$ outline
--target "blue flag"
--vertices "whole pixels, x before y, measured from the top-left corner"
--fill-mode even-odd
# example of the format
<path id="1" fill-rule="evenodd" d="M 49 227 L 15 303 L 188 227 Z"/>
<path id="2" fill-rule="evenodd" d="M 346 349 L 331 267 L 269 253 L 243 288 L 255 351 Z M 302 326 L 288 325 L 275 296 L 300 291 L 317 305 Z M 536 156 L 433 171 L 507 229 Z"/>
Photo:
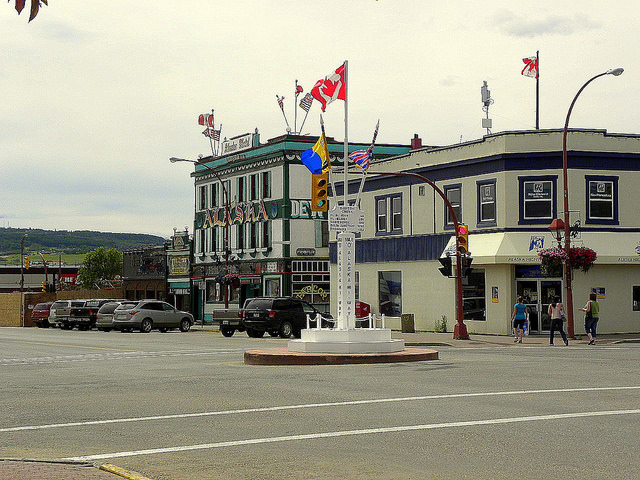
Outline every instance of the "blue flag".
<path id="1" fill-rule="evenodd" d="M 309 169 L 312 174 L 319 174 L 328 172 L 330 168 L 330 161 L 328 147 L 326 140 L 324 129 L 317 142 L 312 148 L 301 153 L 301 162 Z"/>

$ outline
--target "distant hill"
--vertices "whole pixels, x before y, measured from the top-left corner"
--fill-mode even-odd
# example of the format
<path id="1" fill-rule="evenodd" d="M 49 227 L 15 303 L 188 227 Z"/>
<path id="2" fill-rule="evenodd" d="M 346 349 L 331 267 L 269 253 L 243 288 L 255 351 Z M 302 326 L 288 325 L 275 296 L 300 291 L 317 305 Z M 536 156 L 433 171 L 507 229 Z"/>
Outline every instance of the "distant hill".
<path id="1" fill-rule="evenodd" d="M 68 254 L 83 254 L 100 247 L 113 248 L 122 251 L 152 245 L 162 245 L 166 239 L 157 235 L 125 233 L 114 233 L 90 231 L 77 231 L 6 228 L 0 228 L 0 255 L 19 254 L 21 240 L 26 232 L 28 235 L 24 242 L 24 253 L 37 252 Z"/>

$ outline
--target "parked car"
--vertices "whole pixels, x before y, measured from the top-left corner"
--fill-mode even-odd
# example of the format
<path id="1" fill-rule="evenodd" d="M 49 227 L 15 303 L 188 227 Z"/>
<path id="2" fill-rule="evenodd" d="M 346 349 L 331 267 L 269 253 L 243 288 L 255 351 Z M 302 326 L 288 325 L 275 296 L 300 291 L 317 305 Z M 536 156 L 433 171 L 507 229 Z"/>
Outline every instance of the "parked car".
<path id="1" fill-rule="evenodd" d="M 323 326 L 329 326 L 333 324 L 333 317 L 329 314 L 320 312 L 313 306 L 299 299 L 291 297 L 256 297 L 245 300 L 242 310 L 242 322 L 247 331 L 248 336 L 258 338 L 264 336 L 264 332 L 269 332 L 273 337 L 278 335 L 286 339 L 293 335 L 299 338 L 301 330 L 307 328 L 307 313 L 312 321 L 310 327 L 316 327 L 315 317 L 321 314 Z"/>
<path id="2" fill-rule="evenodd" d="M 71 329 L 72 327 L 69 322 L 69 317 L 71 308 L 78 308 L 84 306 L 85 300 L 58 300 L 53 303 L 50 308 L 49 321 L 50 325 L 59 327 L 63 329 Z"/>
<path id="3" fill-rule="evenodd" d="M 80 307 L 76 306 L 71 307 L 69 315 L 69 322 L 70 328 L 77 326 L 79 330 L 91 330 L 96 324 L 98 310 L 105 304 L 113 301 L 113 299 L 91 299 L 85 301 L 84 305 Z"/>
<path id="4" fill-rule="evenodd" d="M 113 319 L 113 329 L 125 332 L 131 331 L 138 328 L 141 332 L 147 333 L 156 328 L 163 332 L 173 328 L 178 328 L 183 332 L 187 332 L 194 323 L 193 317 L 190 313 L 178 310 L 168 303 L 157 300 L 141 300 L 133 305 L 125 304 L 120 305 L 115 309 Z"/>
<path id="5" fill-rule="evenodd" d="M 212 315 L 213 324 L 218 325 L 223 337 L 232 337 L 236 330 L 240 331 L 244 331 L 244 326 L 242 323 L 242 317 L 241 310 L 234 308 L 227 308 L 225 309 L 217 309 L 213 310 Z"/>
<path id="6" fill-rule="evenodd" d="M 49 321 L 50 307 L 55 302 L 45 302 L 43 303 L 39 303 L 35 305 L 31 313 L 31 320 L 40 328 L 48 328 L 50 325 Z"/>
<path id="7" fill-rule="evenodd" d="M 96 316 L 96 321 L 95 325 L 98 330 L 105 331 L 109 331 L 113 329 L 113 320 L 114 312 L 117 307 L 121 305 L 126 304 L 134 306 L 138 303 L 137 301 L 119 300 L 112 300 L 107 303 L 103 304 L 99 309 Z"/>

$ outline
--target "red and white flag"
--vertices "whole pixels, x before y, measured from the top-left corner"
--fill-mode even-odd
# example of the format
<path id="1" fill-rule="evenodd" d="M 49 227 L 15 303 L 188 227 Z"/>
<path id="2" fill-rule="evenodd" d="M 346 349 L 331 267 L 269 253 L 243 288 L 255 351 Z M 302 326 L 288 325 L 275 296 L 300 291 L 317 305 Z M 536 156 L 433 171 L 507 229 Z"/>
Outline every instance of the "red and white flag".
<path id="1" fill-rule="evenodd" d="M 318 100 L 321 104 L 323 113 L 325 110 L 327 105 L 337 99 L 342 100 L 346 100 L 346 90 L 345 65 L 343 64 L 335 70 L 335 72 L 316 82 L 316 83 L 310 92 L 314 98 Z"/>
<path id="2" fill-rule="evenodd" d="M 210 127 L 213 127 L 214 117 L 212 114 L 200 114 L 198 120 L 199 125 L 206 125 Z"/>
<path id="3" fill-rule="evenodd" d="M 522 75 L 534 78 L 538 78 L 538 59 L 536 55 L 531 57 L 523 58 L 523 63 L 524 61 L 525 66 L 521 72 Z"/>

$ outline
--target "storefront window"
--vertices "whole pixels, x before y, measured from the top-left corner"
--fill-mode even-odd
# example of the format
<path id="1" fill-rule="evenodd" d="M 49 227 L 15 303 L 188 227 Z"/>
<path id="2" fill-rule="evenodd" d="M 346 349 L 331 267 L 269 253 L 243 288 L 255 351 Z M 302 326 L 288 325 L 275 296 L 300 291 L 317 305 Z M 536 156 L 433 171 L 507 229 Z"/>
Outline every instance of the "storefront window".
<path id="1" fill-rule="evenodd" d="M 292 261 L 292 288 L 293 296 L 314 305 L 321 311 L 328 311 L 330 286 L 329 261 Z"/>
<path id="2" fill-rule="evenodd" d="M 388 271 L 386 272 L 378 272 L 379 282 L 379 310 L 381 314 L 395 317 L 400 316 L 402 312 L 401 281 L 402 276 L 400 271 Z"/>
<path id="3" fill-rule="evenodd" d="M 633 311 L 640 311 L 640 286 L 633 286 Z"/>
<path id="4" fill-rule="evenodd" d="M 472 269 L 471 273 L 463 279 L 463 312 L 464 320 L 486 320 L 485 285 L 485 269 Z"/>

